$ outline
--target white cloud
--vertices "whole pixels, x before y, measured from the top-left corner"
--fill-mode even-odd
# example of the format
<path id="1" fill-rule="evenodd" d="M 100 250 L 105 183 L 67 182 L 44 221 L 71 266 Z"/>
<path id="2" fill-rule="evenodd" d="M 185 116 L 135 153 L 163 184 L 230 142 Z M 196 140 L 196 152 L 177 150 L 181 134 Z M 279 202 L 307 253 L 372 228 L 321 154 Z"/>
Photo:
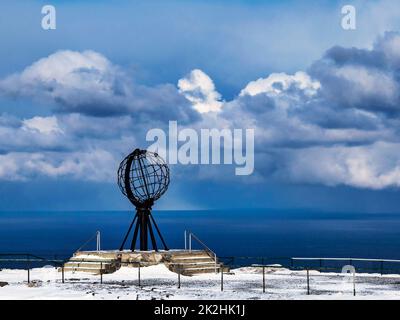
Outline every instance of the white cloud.
<path id="1" fill-rule="evenodd" d="M 360 188 L 381 189 L 389 187 L 400 187 L 400 143 L 377 142 L 371 145 L 354 147 L 343 146 L 325 147 L 315 147 L 303 149 L 287 151 L 285 155 L 285 168 L 277 174 L 285 177 L 287 179 L 297 182 L 304 182 L 334 186 L 342 184 Z"/>
<path id="2" fill-rule="evenodd" d="M 128 81 L 122 72 L 102 55 L 93 51 L 86 51 L 80 52 L 65 50 L 50 55 L 35 62 L 19 73 L 14 74 L 0 81 L 0 93 L 16 96 L 24 96 L 31 97 L 40 101 L 46 101 L 57 104 L 65 112 L 72 112 L 77 111 L 98 114 L 105 113 L 109 114 L 120 113 L 126 110 L 126 106 L 121 102 L 128 91 Z"/>
<path id="3" fill-rule="evenodd" d="M 399 67 L 400 65 L 400 37 L 398 33 L 392 32 L 387 32 L 383 37 L 379 37 L 377 42 L 375 43 L 374 48 L 380 50 L 384 53 L 387 60 L 391 62 L 392 65 Z"/>
<path id="4" fill-rule="evenodd" d="M 30 119 L 26 119 L 22 121 L 23 123 L 23 129 L 28 130 L 35 130 L 41 133 L 46 134 L 56 133 L 60 133 L 64 132 L 59 127 L 57 118 L 55 116 L 47 117 L 41 117 L 37 116 Z"/>
<path id="5" fill-rule="evenodd" d="M 30 153 L 25 152 L 11 153 L 4 155 L 0 155 L 0 179 L 14 181 L 31 179 L 39 176 L 51 178 L 62 178 L 93 181 L 113 181 L 115 178 L 115 167 L 117 162 L 112 154 L 104 150 L 93 150 L 84 152 L 58 153 L 52 153 L 48 152 L 40 153 L 36 152 Z"/>
<path id="6" fill-rule="evenodd" d="M 357 91 L 347 98 L 355 97 L 359 101 L 352 102 L 355 104 L 362 104 L 362 101 L 367 101 L 371 96 L 375 96 L 376 100 L 381 101 L 386 104 L 396 101 L 398 91 L 397 93 L 398 86 L 391 76 L 386 73 L 361 67 L 345 66 L 336 71 L 338 77 L 351 84 L 352 88 Z"/>
<path id="7" fill-rule="evenodd" d="M 59 119 L 56 117 L 34 117 L 30 119 L 21 120 L 15 117 L 10 117 L 6 115 L 0 115 L 0 151 L 4 153 L 20 151 L 25 151 L 29 152 L 43 150 L 52 151 L 66 149 L 72 147 L 70 137 L 64 135 L 62 130 L 59 125 Z"/>
<path id="8" fill-rule="evenodd" d="M 284 73 L 274 73 L 270 75 L 266 78 L 261 78 L 255 81 L 250 82 L 240 93 L 240 96 L 248 95 L 253 96 L 263 93 L 273 96 L 278 95 L 292 88 L 303 91 L 305 95 L 310 96 L 315 95 L 317 91 L 320 87 L 320 82 L 312 80 L 310 76 L 304 72 L 300 71 L 292 75 L 288 75 Z"/>
<path id="9" fill-rule="evenodd" d="M 190 72 L 190 74 L 183 78 L 178 81 L 179 92 L 183 94 L 193 105 L 196 110 L 201 113 L 214 112 L 220 111 L 223 105 L 221 101 L 221 95 L 215 90 L 215 86 L 211 78 L 206 74 L 202 71 L 198 69 L 195 69 Z"/>
<path id="10" fill-rule="evenodd" d="M 102 55 L 93 51 L 76 52 L 67 50 L 68 51 L 59 51 L 46 58 L 41 59 L 24 70 L 19 76 L 20 83 L 30 85 L 37 82 L 49 85 L 56 83 L 66 88 L 81 89 L 87 89 L 104 92 L 112 91 L 112 79 L 116 72 L 115 67 Z"/>
<path id="11" fill-rule="evenodd" d="M 2 89 L 13 93 L 19 93 L 33 96 L 39 93 L 44 94 L 55 99 L 65 99 L 67 95 L 75 91 L 80 92 L 90 92 L 106 96 L 113 96 L 116 90 L 115 85 L 119 77 L 123 78 L 123 74 L 102 55 L 93 51 L 76 52 L 76 51 L 65 50 L 59 51 L 35 62 L 20 73 L 13 74 L 0 82 Z"/>
<path id="12" fill-rule="evenodd" d="M 55 111 L 63 113 L 79 113 L 92 116 L 103 117 L 125 115 L 163 119 L 170 117 L 180 118 L 187 122 L 193 121 L 198 115 L 196 111 L 189 107 L 189 102 L 178 91 L 176 87 L 170 84 L 162 84 L 155 87 L 149 87 L 141 85 L 135 85 L 129 76 L 119 67 L 113 64 L 101 54 L 93 51 L 86 51 L 80 52 L 66 50 L 57 52 L 35 62 L 19 73 L 14 74 L 0 80 L 0 94 L 16 97 L 27 97 L 32 98 L 41 103 L 45 102 L 53 106 Z"/>
<path id="13" fill-rule="evenodd" d="M 19 168 L 18 163 L 11 154 L 8 154 L 4 155 L 0 155 L 0 179 L 3 180 L 8 180 L 12 181 L 23 180 L 23 178 L 19 173 Z"/>

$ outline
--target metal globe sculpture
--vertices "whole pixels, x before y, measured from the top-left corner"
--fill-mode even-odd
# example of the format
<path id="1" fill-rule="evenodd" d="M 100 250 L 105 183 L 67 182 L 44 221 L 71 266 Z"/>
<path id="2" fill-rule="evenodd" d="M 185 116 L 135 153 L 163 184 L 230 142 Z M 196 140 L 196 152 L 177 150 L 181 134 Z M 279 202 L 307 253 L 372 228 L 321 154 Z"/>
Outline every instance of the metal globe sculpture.
<path id="1" fill-rule="evenodd" d="M 118 184 L 122 193 L 125 195 L 136 208 L 136 214 L 121 245 L 120 250 L 122 251 L 136 221 L 136 223 L 130 248 L 134 252 L 138 234 L 140 234 L 140 251 L 148 251 L 148 235 L 150 235 L 153 249 L 157 252 L 158 248 L 153 229 L 154 226 L 163 244 L 165 250 L 168 250 L 160 231 L 151 213 L 154 202 L 162 196 L 167 191 L 170 180 L 168 167 L 164 160 L 156 153 L 150 152 L 146 150 L 135 149 L 132 153 L 127 156 L 121 163 L 118 170 Z"/>

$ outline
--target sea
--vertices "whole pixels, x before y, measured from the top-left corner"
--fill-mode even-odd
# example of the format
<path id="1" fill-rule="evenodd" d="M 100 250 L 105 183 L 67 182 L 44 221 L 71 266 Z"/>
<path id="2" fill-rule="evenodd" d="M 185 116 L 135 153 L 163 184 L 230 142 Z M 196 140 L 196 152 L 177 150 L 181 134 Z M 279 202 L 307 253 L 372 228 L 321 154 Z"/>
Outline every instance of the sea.
<path id="1" fill-rule="evenodd" d="M 335 212 L 324 212 L 301 210 L 274 210 L 260 209 L 254 210 L 233 210 L 171 211 L 154 210 L 153 215 L 170 249 L 183 249 L 185 245 L 184 233 L 190 231 L 222 259 L 236 258 L 236 263 L 246 264 L 260 260 L 273 262 L 286 261 L 291 257 L 332 258 L 338 257 L 351 258 L 400 259 L 400 214 Z M 118 249 L 134 216 L 134 211 L 101 211 L 43 212 L 0 212 L 0 255 L 15 254 L 31 254 L 41 257 L 60 259 L 65 259 L 69 257 L 99 230 L 101 237 L 101 249 L 106 250 Z M 96 250 L 96 242 L 94 238 L 82 249 L 89 250 Z M 202 245 L 196 241 L 192 241 L 192 249 L 203 249 Z"/>

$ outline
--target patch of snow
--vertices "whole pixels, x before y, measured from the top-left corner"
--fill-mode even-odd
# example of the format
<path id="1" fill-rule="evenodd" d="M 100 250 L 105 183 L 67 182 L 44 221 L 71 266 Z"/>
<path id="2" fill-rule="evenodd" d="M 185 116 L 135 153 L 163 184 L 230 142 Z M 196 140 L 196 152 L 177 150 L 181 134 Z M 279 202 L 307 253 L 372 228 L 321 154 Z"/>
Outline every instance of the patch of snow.
<path id="1" fill-rule="evenodd" d="M 72 257 L 71 260 L 76 261 L 84 260 L 85 259 L 93 261 L 107 261 L 112 260 L 112 258 L 108 258 L 95 255 L 80 254 Z"/>
<path id="2" fill-rule="evenodd" d="M 178 275 L 172 272 L 163 264 L 146 267 L 141 267 L 141 287 L 138 286 L 138 268 L 122 267 L 114 273 L 103 275 L 103 284 L 100 284 L 100 276 L 79 272 L 65 272 L 65 284 L 61 280 L 61 273 L 55 268 L 35 268 L 30 271 L 31 285 L 28 287 L 26 270 L 3 269 L 0 273 L 0 282 L 8 282 L 6 286 L 0 288 L 0 299 L 77 299 L 81 300 L 96 299 L 189 299 L 193 300 L 212 299 L 240 300 L 245 299 L 390 299 L 400 299 L 400 275 L 356 274 L 356 297 L 353 296 L 353 285 L 350 276 L 336 273 L 321 273 L 317 271 L 310 270 L 310 295 L 307 295 L 307 284 L 306 271 L 295 271 L 282 268 L 266 268 L 266 293 L 262 292 L 262 279 L 261 268 L 250 267 L 235 269 L 228 273 L 224 274 L 224 292 L 220 290 L 220 274 L 211 273 L 192 276 L 181 276 L 181 289 L 177 288 Z"/>

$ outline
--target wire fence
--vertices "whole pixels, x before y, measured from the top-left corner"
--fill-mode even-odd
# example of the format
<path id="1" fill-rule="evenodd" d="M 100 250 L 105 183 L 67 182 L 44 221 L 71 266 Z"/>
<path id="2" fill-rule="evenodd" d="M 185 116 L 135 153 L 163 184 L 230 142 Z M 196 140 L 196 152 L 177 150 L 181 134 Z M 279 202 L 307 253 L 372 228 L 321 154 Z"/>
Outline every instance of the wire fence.
<path id="1" fill-rule="evenodd" d="M 322 272 L 341 272 L 343 266 L 347 265 L 354 266 L 358 273 L 365 273 L 396 274 L 400 274 L 400 260 L 390 259 L 374 259 L 352 258 L 318 258 L 286 257 L 261 257 L 231 256 L 229 257 L 219 257 L 219 260 L 232 268 L 238 268 L 253 265 L 268 265 L 270 266 L 276 264 L 292 270 L 316 270 Z"/>
<path id="2" fill-rule="evenodd" d="M 370 273 L 377 273 L 382 276 L 386 274 L 395 274 L 400 275 L 400 260 L 380 259 L 334 258 L 300 258 L 294 257 L 290 258 L 280 257 L 276 258 L 258 257 L 221 257 L 220 261 L 224 266 L 228 266 L 232 269 L 243 267 L 252 267 L 257 273 L 257 279 L 236 281 L 234 273 L 224 272 L 224 268 L 220 269 L 220 276 L 218 280 L 214 277 L 214 285 L 219 285 L 220 291 L 229 290 L 260 290 L 264 293 L 280 287 L 279 283 L 283 277 L 290 277 L 295 284 L 302 290 L 303 294 L 318 294 L 324 291 L 324 283 L 333 283 L 337 278 L 344 279 L 351 285 L 352 295 L 356 296 L 356 286 L 357 280 Z M 69 259 L 60 259 L 56 256 L 50 257 L 43 257 L 26 253 L 12 254 L 2 253 L 0 257 L 0 269 L 21 269 L 26 270 L 26 280 L 29 284 L 34 276 L 32 269 L 47 266 L 55 267 L 59 272 L 58 282 L 63 283 L 95 281 L 100 284 L 107 284 L 103 277 L 107 274 L 102 261 L 85 259 L 73 261 L 77 263 L 94 263 L 101 264 L 97 275 L 89 279 L 83 272 L 76 272 L 72 274 L 65 271 L 65 265 Z M 165 281 L 160 281 L 155 277 L 143 279 L 142 269 L 149 264 L 130 261 L 125 261 L 120 264 L 137 269 L 135 279 L 130 284 L 140 287 L 148 285 L 165 285 Z M 179 289 L 183 286 L 192 286 L 197 277 L 187 278 L 182 282 L 182 273 L 183 267 L 177 263 L 174 267 L 177 274 L 175 286 Z M 351 274 L 341 273 L 344 266 L 351 266 L 355 269 Z M 392 281 L 394 285 L 400 285 L 399 279 Z M 386 278 L 383 284 L 390 283 L 390 279 Z M 115 279 L 110 282 L 108 283 L 115 283 Z"/>

